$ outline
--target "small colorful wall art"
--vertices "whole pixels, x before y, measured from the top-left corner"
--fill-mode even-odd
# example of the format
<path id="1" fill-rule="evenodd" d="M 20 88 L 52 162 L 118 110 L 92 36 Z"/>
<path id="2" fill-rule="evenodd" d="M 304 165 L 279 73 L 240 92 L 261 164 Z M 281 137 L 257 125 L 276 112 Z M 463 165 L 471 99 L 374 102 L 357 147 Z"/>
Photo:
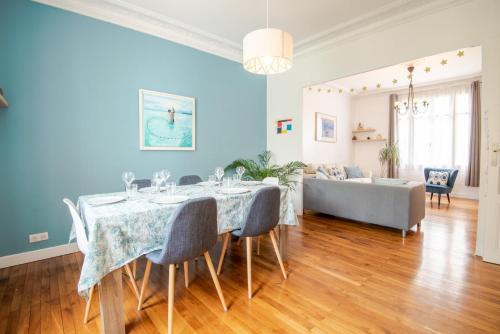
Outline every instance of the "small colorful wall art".
<path id="1" fill-rule="evenodd" d="M 316 113 L 316 140 L 319 141 L 335 143 L 337 140 L 337 117 L 327 114 L 320 113 Z"/>
<path id="2" fill-rule="evenodd" d="M 140 105 L 139 109 L 140 119 L 140 150 L 195 150 L 195 98 L 140 89 L 139 94 Z"/>
<path id="3" fill-rule="evenodd" d="M 282 120 L 278 120 L 277 123 L 277 134 L 284 134 L 289 133 L 291 132 L 293 128 L 292 124 L 292 119 L 286 119 Z"/>

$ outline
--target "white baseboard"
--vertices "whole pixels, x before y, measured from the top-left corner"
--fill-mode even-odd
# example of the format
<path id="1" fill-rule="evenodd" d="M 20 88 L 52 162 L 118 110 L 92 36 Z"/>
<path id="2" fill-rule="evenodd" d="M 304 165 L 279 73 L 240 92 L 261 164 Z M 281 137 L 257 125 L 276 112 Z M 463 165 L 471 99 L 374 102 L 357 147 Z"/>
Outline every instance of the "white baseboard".
<path id="1" fill-rule="evenodd" d="M 32 262 L 77 252 L 79 251 L 76 243 L 71 243 L 69 244 L 61 245 L 28 252 L 21 253 L 0 257 L 0 268 L 4 268 L 21 264 Z"/>

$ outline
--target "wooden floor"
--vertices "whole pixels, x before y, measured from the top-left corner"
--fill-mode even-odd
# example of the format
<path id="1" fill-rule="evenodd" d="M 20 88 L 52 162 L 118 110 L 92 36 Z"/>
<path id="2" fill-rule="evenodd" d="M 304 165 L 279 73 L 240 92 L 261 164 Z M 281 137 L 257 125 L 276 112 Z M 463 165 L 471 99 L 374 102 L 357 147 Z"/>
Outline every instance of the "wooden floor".
<path id="1" fill-rule="evenodd" d="M 268 332 L 295 333 L 500 333 L 500 266 L 485 263 L 473 255 L 476 233 L 477 202 L 454 199 L 450 208 L 446 203 L 438 209 L 427 204 L 427 216 L 420 229 L 409 233 L 406 239 L 401 238 L 400 231 L 358 223 L 342 221 L 323 215 L 304 214 L 301 227 L 290 229 L 289 247 L 288 280 L 283 279 L 268 238 L 263 241 L 261 256 L 254 256 L 254 298 L 248 301 L 246 290 L 246 270 L 243 245 L 232 244 L 231 254 L 227 257 L 221 277 L 221 283 L 230 311 L 223 312 L 204 261 L 191 264 L 191 285 L 186 290 L 180 269 L 175 288 L 174 333 L 264 333 Z M 78 253 L 0 270 L 0 333 L 96 333 L 100 328 L 98 293 L 93 302 L 89 324 L 82 325 L 84 300 L 77 295 L 76 288 L 82 258 Z M 167 270 L 154 265 L 144 311 L 136 312 L 136 300 L 130 285 L 124 279 L 124 291 L 127 331 L 131 333 L 167 333 Z M 144 266 L 143 262 L 139 265 L 141 273 Z"/>

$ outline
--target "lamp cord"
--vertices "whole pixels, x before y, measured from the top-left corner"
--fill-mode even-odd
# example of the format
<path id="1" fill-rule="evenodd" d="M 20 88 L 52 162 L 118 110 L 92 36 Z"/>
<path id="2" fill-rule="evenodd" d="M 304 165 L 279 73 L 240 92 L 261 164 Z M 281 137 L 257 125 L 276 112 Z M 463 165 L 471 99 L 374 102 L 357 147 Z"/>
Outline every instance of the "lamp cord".
<path id="1" fill-rule="evenodd" d="M 269 28 L 269 0 L 267 0 L 266 11 L 267 15 L 266 16 L 266 26 L 268 30 Z"/>

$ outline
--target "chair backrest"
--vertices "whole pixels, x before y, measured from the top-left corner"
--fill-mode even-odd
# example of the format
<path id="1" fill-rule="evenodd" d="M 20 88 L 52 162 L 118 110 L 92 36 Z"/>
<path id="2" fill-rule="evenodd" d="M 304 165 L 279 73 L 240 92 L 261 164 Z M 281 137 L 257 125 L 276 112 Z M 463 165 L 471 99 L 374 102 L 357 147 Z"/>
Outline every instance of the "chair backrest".
<path id="1" fill-rule="evenodd" d="M 180 178 L 178 183 L 180 186 L 185 185 L 189 185 L 196 184 L 203 181 L 202 180 L 200 176 L 196 175 L 185 175 Z"/>
<path id="2" fill-rule="evenodd" d="M 448 178 L 447 185 L 448 187 L 453 188 L 459 171 L 456 169 L 452 169 L 434 168 L 424 168 L 424 174 L 426 183 L 428 181 L 429 175 L 431 171 L 442 172 L 448 172 L 449 176 Z"/>
<path id="3" fill-rule="evenodd" d="M 160 257 L 161 259 L 161 264 L 177 264 L 194 258 L 209 250 L 216 244 L 218 232 L 217 227 L 217 207 L 216 200 L 212 197 L 204 197 L 189 200 L 178 207 L 171 217 L 168 223 L 172 228 L 166 237 Z"/>
<path id="4" fill-rule="evenodd" d="M 274 186 L 272 187 L 266 187 L 258 190 L 251 202 L 244 220 L 244 226 L 241 233 L 241 237 L 253 237 L 267 233 L 277 225 L 279 221 L 280 199 L 280 191 L 279 187 Z"/>
<path id="5" fill-rule="evenodd" d="M 88 245 L 88 241 L 84 225 L 78 212 L 75 206 L 71 200 L 64 198 L 63 201 L 68 207 L 72 218 L 74 227 L 76 232 L 77 244 L 80 250 L 84 254 L 86 254 Z"/>
<path id="6" fill-rule="evenodd" d="M 276 177 L 267 177 L 262 180 L 262 182 L 265 184 L 270 185 L 274 185 L 278 186 L 279 184 L 279 179 Z"/>
<path id="7" fill-rule="evenodd" d="M 137 184 L 138 188 L 139 189 L 144 188 L 151 187 L 151 180 L 149 179 L 138 179 L 133 181 L 132 184 Z"/>

